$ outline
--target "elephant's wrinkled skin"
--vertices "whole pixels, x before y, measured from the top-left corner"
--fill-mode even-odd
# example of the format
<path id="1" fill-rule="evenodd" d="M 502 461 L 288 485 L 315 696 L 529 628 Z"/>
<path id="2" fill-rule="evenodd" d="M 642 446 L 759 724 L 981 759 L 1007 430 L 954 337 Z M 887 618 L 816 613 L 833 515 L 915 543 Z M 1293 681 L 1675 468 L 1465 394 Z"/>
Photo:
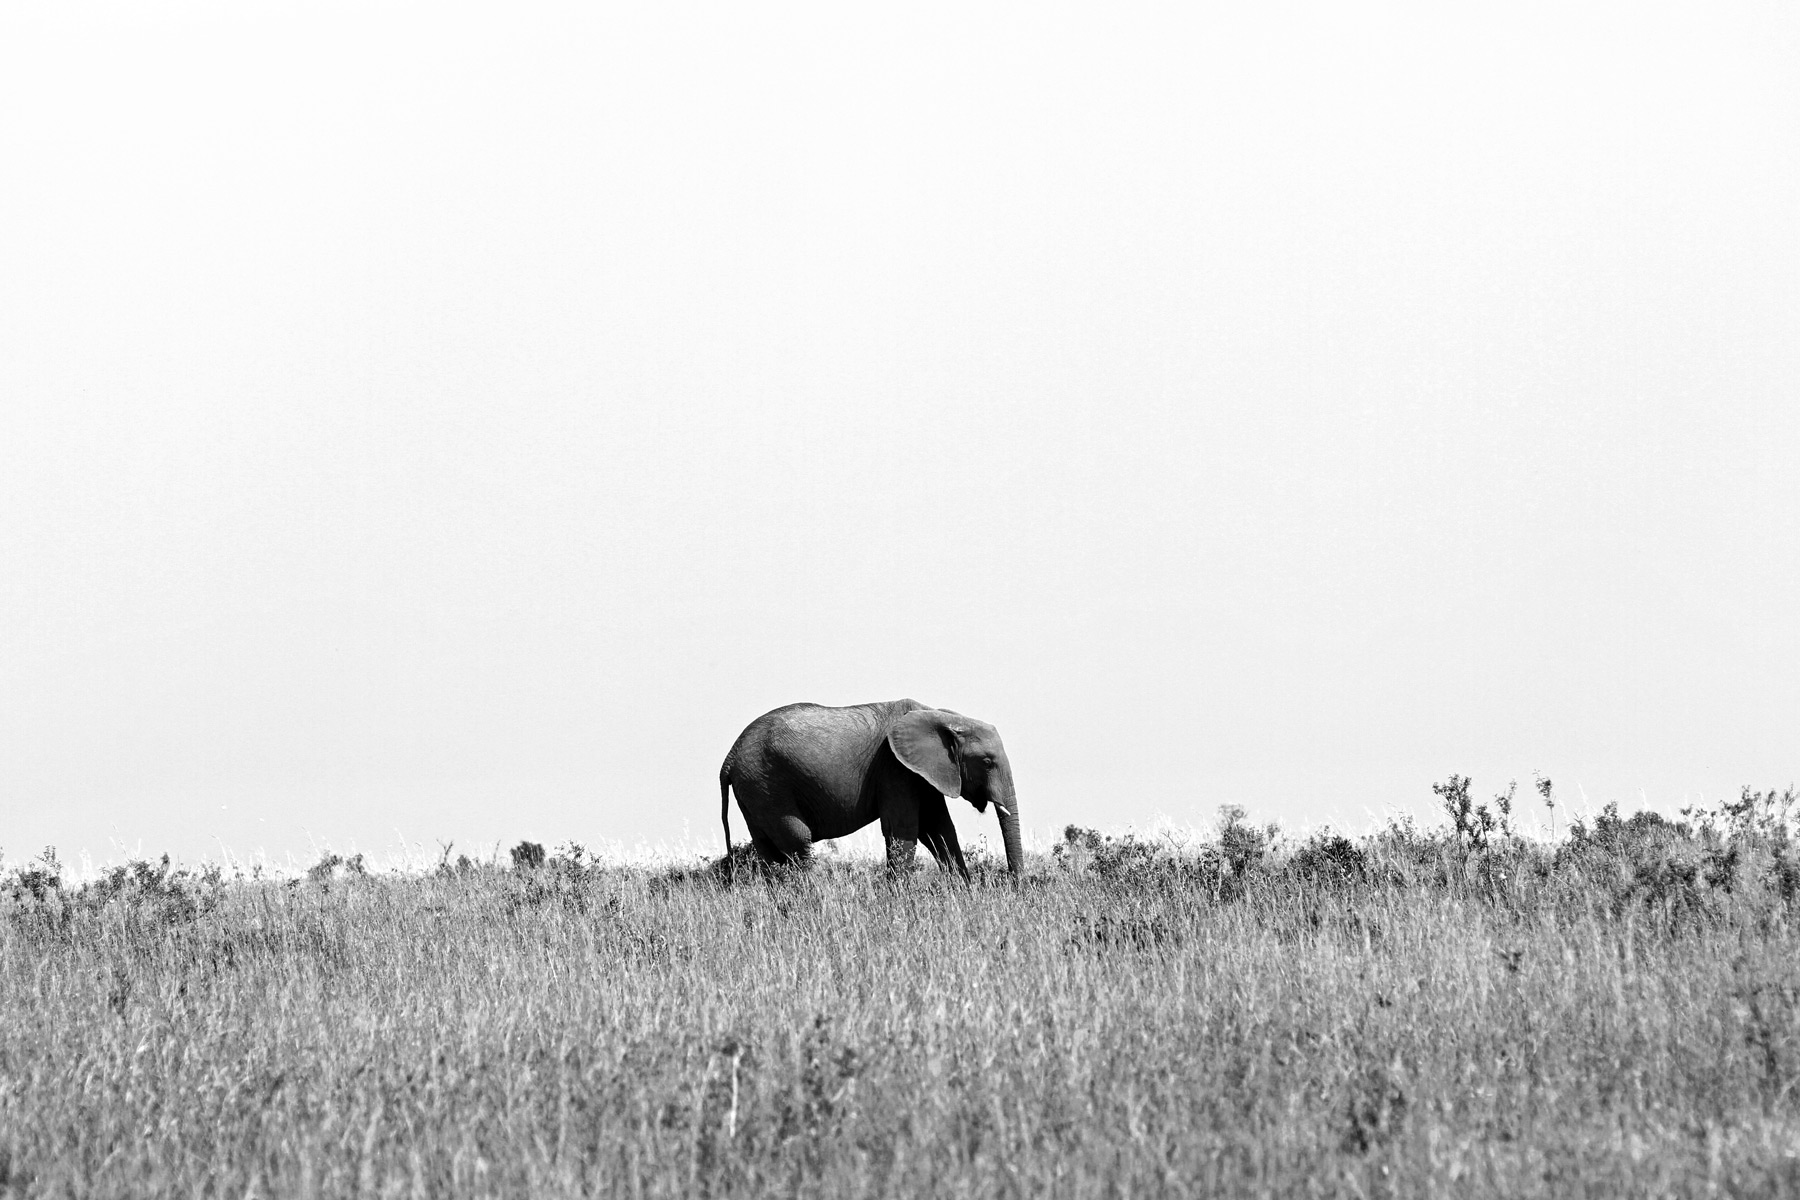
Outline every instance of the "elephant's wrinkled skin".
<path id="1" fill-rule="evenodd" d="M 720 769 L 721 809 L 728 854 L 731 846 L 729 807 L 733 790 L 757 853 L 772 864 L 808 860 L 814 840 L 840 838 L 878 820 L 886 840 L 889 866 L 898 869 L 910 864 L 920 839 L 942 867 L 969 874 L 944 797 L 963 797 L 981 812 L 991 802 L 998 812 L 1010 872 L 1019 875 L 1023 866 L 1018 813 L 1011 769 L 997 729 L 984 722 L 907 699 L 837 708 L 801 703 L 779 708 L 756 719 L 739 736 Z"/>

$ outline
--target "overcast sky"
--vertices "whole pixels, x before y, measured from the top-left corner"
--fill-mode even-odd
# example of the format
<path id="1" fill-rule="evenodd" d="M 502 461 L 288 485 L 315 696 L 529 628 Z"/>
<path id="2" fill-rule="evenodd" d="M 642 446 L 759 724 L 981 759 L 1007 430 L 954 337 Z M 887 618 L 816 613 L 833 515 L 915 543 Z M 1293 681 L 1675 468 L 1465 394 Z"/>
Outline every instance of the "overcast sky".
<path id="1" fill-rule="evenodd" d="M 120 4 L 51 2 L 0 10 L 0 843 L 7 856 L 288 854 L 541 841 L 718 844 L 716 769 L 741 726 L 775 705 L 914 697 L 993 721 L 1011 749 L 1027 831 L 1209 823 L 1222 802 L 1295 828 L 1433 811 L 1432 781 L 1473 773 L 1478 797 L 1543 771 L 1569 802 L 1661 808 L 1795 781 L 1800 753 L 1800 11 L 1789 4 L 1692 4 L 766 5 Z M 998 830 L 956 805 L 966 839 Z"/>

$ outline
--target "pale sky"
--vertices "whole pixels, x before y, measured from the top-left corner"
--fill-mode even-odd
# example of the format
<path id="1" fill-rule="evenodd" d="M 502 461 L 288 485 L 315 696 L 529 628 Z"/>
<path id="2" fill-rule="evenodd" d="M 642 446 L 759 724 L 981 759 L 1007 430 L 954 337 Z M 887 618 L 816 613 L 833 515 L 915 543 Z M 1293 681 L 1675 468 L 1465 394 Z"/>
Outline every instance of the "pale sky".
<path id="1" fill-rule="evenodd" d="M 716 770 L 741 726 L 777 704 L 916 698 L 993 721 L 1008 742 L 1027 831 L 1209 824 L 1223 802 L 1297 829 L 1433 812 L 1432 781 L 1472 773 L 1480 798 L 1541 770 L 1568 802 L 1660 808 L 1796 781 L 1800 766 L 1800 10 L 1789 4 L 720 5 L 88 4 L 59 0 L 0 8 L 0 845 L 8 857 L 288 855 L 541 842 L 719 844 Z M 998 829 L 953 805 L 966 840 Z"/>

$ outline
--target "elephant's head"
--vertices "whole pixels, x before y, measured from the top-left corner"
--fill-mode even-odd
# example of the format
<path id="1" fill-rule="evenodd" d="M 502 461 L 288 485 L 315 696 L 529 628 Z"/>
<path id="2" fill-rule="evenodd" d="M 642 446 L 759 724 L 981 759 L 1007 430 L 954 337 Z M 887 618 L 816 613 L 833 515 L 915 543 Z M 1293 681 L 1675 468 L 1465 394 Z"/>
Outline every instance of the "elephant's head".
<path id="1" fill-rule="evenodd" d="M 1018 809 L 1011 767 L 996 727 L 948 710 L 918 709 L 904 714 L 888 733 L 888 742 L 898 760 L 946 796 L 966 798 L 980 813 L 991 803 L 998 813 L 1010 873 L 1022 874 L 1023 862 Z"/>

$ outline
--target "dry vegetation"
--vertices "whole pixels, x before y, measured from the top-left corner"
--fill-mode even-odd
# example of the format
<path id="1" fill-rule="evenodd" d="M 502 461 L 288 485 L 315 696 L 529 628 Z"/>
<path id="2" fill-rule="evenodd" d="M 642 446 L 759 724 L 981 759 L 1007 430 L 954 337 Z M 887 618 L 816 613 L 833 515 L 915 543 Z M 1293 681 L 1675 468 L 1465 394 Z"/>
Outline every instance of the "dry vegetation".
<path id="1" fill-rule="evenodd" d="M 1456 829 L 1427 837 L 1402 824 L 1359 842 L 1325 836 L 1283 845 L 1231 812 L 1215 843 L 1182 849 L 1073 829 L 1018 888 L 986 863 L 971 888 L 929 871 L 890 885 L 872 864 L 824 865 L 801 879 L 607 867 L 574 850 L 412 875 L 367 874 L 357 861 L 329 860 L 303 879 L 271 882 L 139 863 L 76 889 L 48 862 L 10 872 L 0 890 L 0 1194 L 44 1195 L 1154 1195 L 1780 1195 L 1800 1190 L 1800 917 L 1785 794 L 1760 793 L 1680 825 L 1608 813 L 1551 847 L 1511 837 L 1505 810 L 1483 811 L 1456 779 L 1440 788 Z"/>

